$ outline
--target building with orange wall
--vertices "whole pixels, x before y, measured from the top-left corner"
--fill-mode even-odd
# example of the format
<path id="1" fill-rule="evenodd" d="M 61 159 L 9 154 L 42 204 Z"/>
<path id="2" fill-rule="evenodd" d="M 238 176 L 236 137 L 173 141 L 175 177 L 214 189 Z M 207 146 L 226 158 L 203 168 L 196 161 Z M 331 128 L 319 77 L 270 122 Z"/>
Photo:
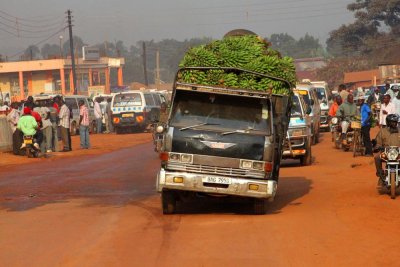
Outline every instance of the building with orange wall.
<path id="1" fill-rule="evenodd" d="M 73 94 L 75 87 L 78 94 L 89 95 L 92 93 L 110 93 L 110 75 L 112 67 L 117 69 L 117 76 L 118 86 L 123 86 L 123 72 L 124 58 L 117 58 L 101 57 L 95 60 L 84 60 L 80 58 L 76 60 L 76 74 L 77 86 L 73 85 L 71 59 L 56 59 L 27 61 L 9 62 L 0 62 L 0 99 L 15 101 L 21 101 L 30 95 L 34 95 L 42 93 L 55 94 Z"/>

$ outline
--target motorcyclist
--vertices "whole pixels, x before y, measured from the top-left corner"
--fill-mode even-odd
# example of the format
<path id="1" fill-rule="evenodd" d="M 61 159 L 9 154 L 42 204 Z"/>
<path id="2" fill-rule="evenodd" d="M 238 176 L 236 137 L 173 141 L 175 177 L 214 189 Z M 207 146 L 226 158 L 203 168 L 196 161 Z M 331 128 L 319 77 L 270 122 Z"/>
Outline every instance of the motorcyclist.
<path id="1" fill-rule="evenodd" d="M 389 114 L 386 118 L 386 123 L 387 127 L 380 129 L 374 141 L 376 144 L 376 150 L 380 151 L 379 148 L 383 148 L 387 146 L 400 146 L 400 137 L 398 127 L 399 115 L 395 114 Z M 382 161 L 380 157 L 380 153 L 378 153 L 374 156 L 375 160 L 376 170 L 376 175 L 380 178 L 378 183 L 381 183 L 381 179 L 384 179 L 384 174 L 382 168 Z"/>
<path id="2" fill-rule="evenodd" d="M 33 136 L 35 143 L 34 141 L 34 146 L 36 149 L 40 149 L 39 144 L 40 144 L 42 140 L 42 136 L 40 130 L 39 132 L 39 127 L 37 122 L 33 116 L 32 117 L 30 108 L 26 107 L 25 107 L 23 111 L 23 115 L 20 118 L 17 125 L 17 128 L 22 131 L 24 136 Z M 25 143 L 23 143 L 21 147 L 21 149 L 25 148 Z"/>
<path id="3" fill-rule="evenodd" d="M 336 97 L 335 95 L 334 102 L 331 106 L 329 110 L 328 116 L 332 117 L 336 116 L 337 111 L 339 107 L 342 103 L 342 99 L 340 95 L 337 95 Z"/>
<path id="4" fill-rule="evenodd" d="M 343 140 L 347 132 L 348 128 L 349 127 L 351 118 L 356 116 L 358 113 L 357 107 L 355 103 L 354 102 L 354 96 L 350 93 L 347 97 L 347 101 L 343 103 L 340 105 L 338 110 L 337 111 L 336 116 L 341 118 L 341 126 L 342 130 L 341 139 Z"/>

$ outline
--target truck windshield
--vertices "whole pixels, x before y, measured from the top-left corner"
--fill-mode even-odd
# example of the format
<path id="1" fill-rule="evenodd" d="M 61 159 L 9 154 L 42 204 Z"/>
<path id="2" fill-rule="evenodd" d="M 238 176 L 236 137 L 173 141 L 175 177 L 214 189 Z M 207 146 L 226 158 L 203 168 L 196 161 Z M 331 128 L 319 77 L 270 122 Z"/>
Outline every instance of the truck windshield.
<path id="1" fill-rule="evenodd" d="M 224 95 L 220 95 L 205 93 L 182 91 L 177 91 L 173 104 L 171 116 L 171 126 L 182 128 L 193 128 L 212 129 L 222 132 L 251 129 L 248 133 L 261 134 L 268 134 L 270 130 L 270 105 L 268 100 L 264 99 Z"/>
<path id="2" fill-rule="evenodd" d="M 302 114 L 301 105 L 299 97 L 296 95 L 295 94 L 292 98 L 291 117 L 292 116 L 301 116 Z"/>
<path id="3" fill-rule="evenodd" d="M 113 104 L 114 107 L 118 107 L 135 106 L 140 106 L 142 103 L 141 97 L 139 93 L 130 93 L 126 94 L 119 94 L 115 95 L 114 99 Z"/>

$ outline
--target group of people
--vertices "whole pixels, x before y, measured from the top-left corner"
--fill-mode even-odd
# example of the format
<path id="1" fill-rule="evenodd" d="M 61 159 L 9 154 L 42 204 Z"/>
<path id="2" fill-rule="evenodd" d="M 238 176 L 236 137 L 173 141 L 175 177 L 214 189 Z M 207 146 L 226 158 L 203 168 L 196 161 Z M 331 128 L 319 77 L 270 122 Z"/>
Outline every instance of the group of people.
<path id="1" fill-rule="evenodd" d="M 24 136 L 32 136 L 34 141 L 33 146 L 43 153 L 60 152 L 67 152 L 72 151 L 70 127 L 70 120 L 72 116 L 72 110 L 66 104 L 61 96 L 57 96 L 50 100 L 37 102 L 35 103 L 33 97 L 29 96 L 25 102 L 13 102 L 8 109 L 7 120 L 13 133 L 13 153 L 16 155 L 23 155 L 25 146 L 23 139 Z M 89 134 L 89 112 L 83 100 L 79 100 L 80 114 L 80 121 L 79 126 L 81 141 L 81 148 L 87 149 L 90 147 Z M 63 145 L 62 149 L 59 148 L 59 134 Z"/>
<path id="2" fill-rule="evenodd" d="M 350 120 L 357 116 L 361 118 L 361 132 L 366 156 L 373 156 L 374 147 L 376 148 L 388 146 L 400 146 L 399 126 L 400 112 L 400 98 L 399 89 L 396 85 L 391 88 L 387 83 L 385 93 L 381 95 L 379 88 L 373 88 L 373 93 L 367 98 L 363 93 L 359 92 L 356 98 L 357 102 L 355 103 L 353 94 L 349 93 L 344 85 L 339 85 L 339 95 L 336 95 L 333 103 L 329 111 L 329 116 L 341 118 L 342 138 L 344 137 L 350 124 Z M 377 102 L 381 103 L 377 124 L 380 128 L 376 138 L 371 141 L 370 132 L 373 120 L 373 113 L 371 107 Z M 379 153 L 374 157 L 375 161 L 377 173 L 376 173 L 379 178 L 379 183 L 381 183 L 383 178 L 382 164 Z"/>

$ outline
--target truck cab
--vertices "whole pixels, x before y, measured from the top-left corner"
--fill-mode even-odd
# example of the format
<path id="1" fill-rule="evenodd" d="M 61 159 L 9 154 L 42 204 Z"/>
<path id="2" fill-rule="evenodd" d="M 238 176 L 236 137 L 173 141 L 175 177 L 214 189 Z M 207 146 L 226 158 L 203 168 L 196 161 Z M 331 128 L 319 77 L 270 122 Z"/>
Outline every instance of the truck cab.
<path id="1" fill-rule="evenodd" d="M 272 201 L 276 193 L 281 155 L 282 135 L 286 134 L 287 124 L 277 114 L 275 103 L 279 102 L 283 110 L 288 110 L 288 98 L 273 97 L 270 93 L 218 87 L 179 83 L 175 83 L 172 99 L 171 109 L 165 133 L 163 150 L 160 154 L 161 166 L 157 179 L 157 189 L 162 195 L 163 213 L 174 213 L 176 201 L 184 201 L 185 196 L 200 194 L 208 196 L 240 196 L 254 199 L 254 213 L 265 213 L 266 200 Z"/>

